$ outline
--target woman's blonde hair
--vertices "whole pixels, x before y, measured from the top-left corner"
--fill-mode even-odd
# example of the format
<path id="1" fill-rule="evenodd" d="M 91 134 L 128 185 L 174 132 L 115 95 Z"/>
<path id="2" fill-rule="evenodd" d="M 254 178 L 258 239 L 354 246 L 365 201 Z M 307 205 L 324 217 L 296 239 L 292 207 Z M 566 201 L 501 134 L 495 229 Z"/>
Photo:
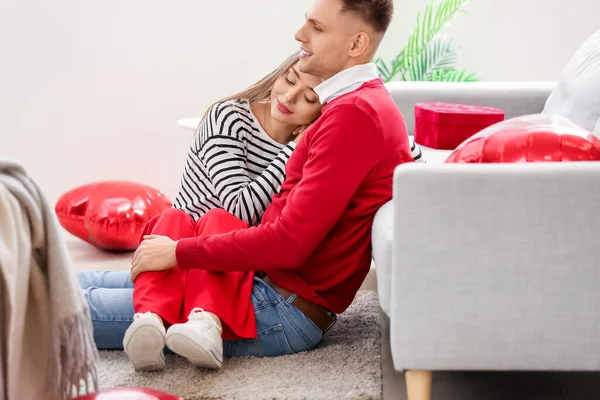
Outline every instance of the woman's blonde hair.
<path id="1" fill-rule="evenodd" d="M 202 119 L 203 122 L 210 110 L 210 109 L 217 104 L 225 101 L 247 99 L 250 104 L 271 99 L 270 98 L 273 87 L 277 79 L 284 74 L 294 65 L 299 61 L 299 52 L 297 51 L 286 59 L 281 65 L 257 82 L 248 88 L 238 93 L 221 99 L 212 104 L 205 113 Z"/>

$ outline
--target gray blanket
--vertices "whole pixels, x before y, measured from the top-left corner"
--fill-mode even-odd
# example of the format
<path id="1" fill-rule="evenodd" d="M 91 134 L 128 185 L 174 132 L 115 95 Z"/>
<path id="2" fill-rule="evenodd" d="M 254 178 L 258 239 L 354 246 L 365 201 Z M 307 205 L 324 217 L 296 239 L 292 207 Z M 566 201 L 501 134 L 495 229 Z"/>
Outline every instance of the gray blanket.
<path id="1" fill-rule="evenodd" d="M 79 288 L 67 249 L 61 237 L 61 232 L 55 216 L 36 184 L 16 161 L 0 157 L 0 294 L 0 319 L 2 358 L 0 362 L 2 374 L 0 400 L 21 400 L 30 399 L 61 400 L 70 398 L 73 390 L 80 392 L 86 391 L 90 382 L 95 389 L 95 362 L 97 358 L 87 304 Z"/>

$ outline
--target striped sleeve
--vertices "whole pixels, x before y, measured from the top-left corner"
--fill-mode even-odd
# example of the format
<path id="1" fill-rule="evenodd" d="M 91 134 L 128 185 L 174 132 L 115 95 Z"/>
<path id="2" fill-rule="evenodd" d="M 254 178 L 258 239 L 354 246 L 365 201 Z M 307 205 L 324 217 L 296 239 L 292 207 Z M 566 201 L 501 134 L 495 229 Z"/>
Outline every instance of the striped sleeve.
<path id="1" fill-rule="evenodd" d="M 204 177 L 205 177 L 201 162 L 198 156 L 199 143 L 198 136 L 196 135 L 189 149 L 182 178 L 181 178 L 179 191 L 174 202 L 174 207 L 181 209 L 190 215 L 196 220 L 213 208 L 220 208 L 220 205 L 214 197 L 212 193 L 212 187 L 206 184 Z"/>
<path id="2" fill-rule="evenodd" d="M 273 160 L 254 180 L 250 178 L 246 161 L 245 147 L 240 136 L 236 130 L 245 125 L 241 123 L 227 111 L 216 111 L 217 115 L 210 115 L 205 121 L 206 139 L 199 150 L 198 159 L 206 172 L 217 196 L 225 210 L 251 225 L 256 225 L 260 220 L 272 198 L 279 190 L 285 178 L 285 166 L 294 149 L 292 145 L 284 146 Z"/>
<path id="3" fill-rule="evenodd" d="M 414 142 L 414 138 L 411 136 L 409 136 L 409 142 L 411 153 L 411 155 L 414 161 L 417 162 L 425 163 L 426 161 L 423 157 L 423 155 L 420 147 Z"/>

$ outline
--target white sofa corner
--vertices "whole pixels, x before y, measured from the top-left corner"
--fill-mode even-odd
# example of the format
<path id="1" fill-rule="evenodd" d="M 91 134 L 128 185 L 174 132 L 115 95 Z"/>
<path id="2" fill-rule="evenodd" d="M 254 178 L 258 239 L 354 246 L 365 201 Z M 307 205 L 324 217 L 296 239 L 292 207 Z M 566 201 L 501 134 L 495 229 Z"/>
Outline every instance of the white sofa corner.
<path id="1" fill-rule="evenodd" d="M 507 164 L 447 164 L 429 163 L 400 165 L 395 171 L 393 200 L 378 211 L 373 228 L 373 254 L 377 268 L 377 283 L 382 309 L 390 319 L 390 342 L 394 367 L 399 370 L 600 370 L 600 313 L 594 305 L 600 302 L 597 284 L 600 273 L 600 226 L 596 218 L 600 195 L 600 162 Z M 394 84 L 389 88 L 407 118 L 411 105 L 418 101 L 436 100 L 495 106 L 507 110 L 507 117 L 540 112 L 554 84 L 505 83 L 499 84 Z"/>

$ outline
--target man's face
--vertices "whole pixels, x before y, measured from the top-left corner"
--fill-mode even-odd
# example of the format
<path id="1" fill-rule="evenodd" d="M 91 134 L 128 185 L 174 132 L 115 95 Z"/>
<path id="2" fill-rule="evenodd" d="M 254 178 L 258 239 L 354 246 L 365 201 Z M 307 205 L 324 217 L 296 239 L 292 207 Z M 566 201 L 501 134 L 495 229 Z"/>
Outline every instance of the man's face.
<path id="1" fill-rule="evenodd" d="M 324 80 L 329 78 L 346 68 L 349 60 L 348 52 L 351 47 L 358 21 L 356 16 L 351 13 L 341 13 L 342 4 L 340 0 L 316 0 L 311 8 L 307 13 L 305 23 L 295 35 L 295 39 L 300 42 L 302 51 L 298 68 L 301 72 L 319 77 Z"/>

